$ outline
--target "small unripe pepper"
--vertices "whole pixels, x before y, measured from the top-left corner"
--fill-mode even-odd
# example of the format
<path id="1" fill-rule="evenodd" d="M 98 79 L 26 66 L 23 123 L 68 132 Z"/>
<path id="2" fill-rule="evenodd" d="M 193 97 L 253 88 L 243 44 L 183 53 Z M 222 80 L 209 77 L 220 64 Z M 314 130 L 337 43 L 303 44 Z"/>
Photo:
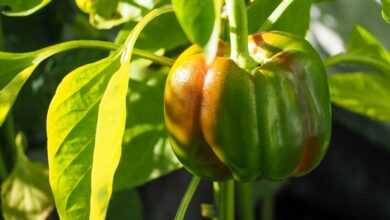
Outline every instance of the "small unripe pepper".
<path id="1" fill-rule="evenodd" d="M 164 113 L 166 127 L 175 153 L 184 166 L 193 174 L 215 180 L 221 180 L 233 177 L 237 180 L 248 181 L 264 178 L 279 180 L 292 176 L 298 176 L 306 174 L 319 164 L 326 152 L 330 137 L 331 123 L 331 112 L 326 72 L 320 57 L 310 45 L 304 40 L 282 32 L 267 32 L 249 36 L 249 53 L 260 64 L 249 72 L 241 68 L 232 60 L 224 55 L 223 48 L 212 64 L 207 65 L 204 54 L 198 47 L 192 46 L 179 56 L 169 74 L 166 84 L 164 98 Z"/>

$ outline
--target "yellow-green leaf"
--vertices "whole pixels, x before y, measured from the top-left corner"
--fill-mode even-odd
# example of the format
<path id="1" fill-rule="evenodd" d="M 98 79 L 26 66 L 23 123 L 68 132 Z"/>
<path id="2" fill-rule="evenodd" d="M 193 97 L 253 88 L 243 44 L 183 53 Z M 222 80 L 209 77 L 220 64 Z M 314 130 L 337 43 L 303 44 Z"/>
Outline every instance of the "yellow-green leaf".
<path id="1" fill-rule="evenodd" d="M 84 41 L 69 41 L 44 48 L 33 52 L 19 53 L 0 52 L 0 123 L 0 127 L 4 122 L 5 118 L 12 107 L 21 89 L 26 82 L 40 63 L 49 57 L 55 54 L 69 50 L 82 47 L 96 47 L 113 49 L 112 44 L 99 41 Z"/>
<path id="2" fill-rule="evenodd" d="M 91 173 L 96 134 L 97 123 L 100 103 L 111 77 L 119 70 L 120 66 L 118 52 L 108 57 L 99 61 L 79 67 L 67 75 L 60 84 L 52 101 L 49 108 L 47 119 L 48 151 L 50 184 L 53 192 L 58 212 L 62 220 L 84 220 L 89 218 L 91 195 Z"/>
<path id="3" fill-rule="evenodd" d="M 0 74 L 0 126 L 3 124 L 7 116 L 15 101 L 18 94 L 25 83 L 31 75 L 39 63 L 36 59 L 38 54 L 36 53 L 26 53 L 22 54 L 18 53 L 10 53 L 0 52 L 0 67 L 1 65 Z"/>
<path id="4" fill-rule="evenodd" d="M 330 90 L 332 102 L 339 106 L 349 110 L 369 117 L 376 120 L 385 121 L 390 121 L 390 78 L 382 74 L 357 72 L 358 73 L 343 73 L 331 75 L 329 79 Z"/>
<path id="5" fill-rule="evenodd" d="M 96 220 L 100 219 L 104 220 L 111 196 L 112 192 L 114 175 L 119 163 L 121 155 L 122 143 L 125 128 L 126 118 L 126 97 L 128 88 L 129 74 L 129 62 L 121 65 L 110 81 L 100 103 L 98 117 L 96 134 L 94 151 L 92 168 L 91 193 L 91 200 L 90 219 Z"/>

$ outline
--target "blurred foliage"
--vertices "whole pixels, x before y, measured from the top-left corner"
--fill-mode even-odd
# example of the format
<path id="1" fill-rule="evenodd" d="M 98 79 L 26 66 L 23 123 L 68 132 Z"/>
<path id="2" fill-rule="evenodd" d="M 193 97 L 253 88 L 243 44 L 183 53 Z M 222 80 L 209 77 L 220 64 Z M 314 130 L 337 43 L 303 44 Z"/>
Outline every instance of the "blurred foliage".
<path id="1" fill-rule="evenodd" d="M 13 169 L 9 175 L 2 184 L 1 190 L 2 212 L 5 220 L 39 220 L 47 218 L 54 206 L 48 179 L 48 172 L 47 167 L 39 162 L 32 162 L 26 157 L 24 152 L 26 143 L 23 134 L 19 133 L 16 137 L 17 158 Z"/>
<path id="2" fill-rule="evenodd" d="M 351 111 L 359 113 L 377 120 L 385 121 L 390 121 L 390 52 L 385 49 L 375 38 L 363 28 L 358 26 L 351 35 L 348 47 L 346 52 L 331 57 L 326 60 L 327 66 L 346 63 L 352 63 L 364 65 L 377 71 L 376 73 L 363 72 L 334 74 L 330 76 L 330 88 L 332 101 L 338 105 Z"/>

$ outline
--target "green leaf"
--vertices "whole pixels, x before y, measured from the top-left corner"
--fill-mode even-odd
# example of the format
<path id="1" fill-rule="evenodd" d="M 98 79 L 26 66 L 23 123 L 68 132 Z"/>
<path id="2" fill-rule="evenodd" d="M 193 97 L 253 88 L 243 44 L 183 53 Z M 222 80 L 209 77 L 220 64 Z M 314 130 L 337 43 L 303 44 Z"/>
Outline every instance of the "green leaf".
<path id="1" fill-rule="evenodd" d="M 216 55 L 218 47 L 218 43 L 220 31 L 221 21 L 220 14 L 222 3 L 222 1 L 218 0 L 205 0 L 201 1 L 195 0 L 172 0 L 173 7 L 176 15 L 180 24 L 190 41 L 201 46 L 201 47 L 205 48 L 206 56 L 209 61 L 213 59 Z"/>
<path id="2" fill-rule="evenodd" d="M 127 190 L 117 191 L 113 193 L 112 198 L 107 215 L 107 220 L 143 220 L 142 207 L 142 202 L 139 195 L 137 191 L 133 189 Z"/>
<path id="3" fill-rule="evenodd" d="M 351 63 L 362 64 L 373 68 L 386 74 L 390 74 L 390 52 L 371 34 L 361 26 L 357 26 L 351 34 L 349 44 L 346 52 L 329 58 L 325 61 L 328 66 L 335 65 L 341 63 Z"/>
<path id="4" fill-rule="evenodd" d="M 7 116 L 15 101 L 18 94 L 25 83 L 38 65 L 40 61 L 37 60 L 39 53 L 10 53 L 0 52 L 0 112 L 0 126 L 3 124 Z"/>
<path id="5" fill-rule="evenodd" d="M 135 42 L 143 28 L 152 20 L 162 14 L 172 11 L 171 6 L 166 6 L 154 10 L 147 14 L 136 26 L 132 31 L 123 47 L 119 49 L 106 58 L 79 68 L 70 73 L 60 84 L 49 108 L 47 123 L 48 149 L 50 172 L 50 182 L 54 193 L 58 211 L 62 219 L 91 219 L 96 220 L 105 219 L 112 192 L 114 175 L 121 156 L 122 140 L 125 128 L 126 116 L 126 98 L 128 87 L 130 64 Z"/>
<path id="6" fill-rule="evenodd" d="M 54 207 L 49 184 L 47 168 L 43 164 L 36 162 L 32 162 L 28 160 L 23 151 L 24 147 L 22 144 L 17 142 L 18 154 L 15 166 L 10 175 L 3 183 L 1 191 L 2 211 L 5 220 L 37 220 L 46 219 Z M 21 139 L 19 134 L 17 139 Z"/>
<path id="7" fill-rule="evenodd" d="M 390 77 L 381 74 L 357 72 L 355 73 L 343 73 L 331 75 L 329 79 L 330 86 L 331 100 L 337 105 L 356 113 L 364 115 L 376 120 L 383 121 L 390 121 Z"/>
<path id="8" fill-rule="evenodd" d="M 297 35 L 304 36 L 309 28 L 310 16 L 310 12 L 312 0 L 294 0 L 278 20 L 277 22 L 273 24 L 271 30 L 276 30 L 289 32 Z M 249 6 L 248 11 L 248 19 L 249 33 L 253 33 L 258 32 L 260 27 L 267 21 L 267 19 L 282 1 L 283 0 L 256 0 Z"/>
<path id="9" fill-rule="evenodd" d="M 382 0 L 382 15 L 385 21 L 390 24 L 390 0 Z"/>
<path id="10" fill-rule="evenodd" d="M 58 87 L 49 108 L 47 120 L 48 151 L 50 182 L 56 203 L 57 210 L 62 220 L 72 219 L 76 219 L 84 220 L 89 218 L 91 193 L 91 175 L 93 155 L 99 110 L 99 106 L 102 98 L 111 78 L 120 68 L 118 53 L 112 55 L 99 61 L 82 66 L 69 73 L 62 81 Z"/>
<path id="11" fill-rule="evenodd" d="M 0 52 L 0 127 L 4 122 L 5 118 L 12 107 L 19 93 L 23 86 L 32 74 L 38 65 L 52 55 L 72 49 L 84 47 L 93 47 L 108 48 L 112 49 L 112 44 L 107 42 L 95 41 L 71 41 L 47 47 L 33 52 L 21 53 L 16 53 Z"/>
<path id="12" fill-rule="evenodd" d="M 122 141 L 125 129 L 126 115 L 126 98 L 128 87 L 130 67 L 129 63 L 122 64 L 112 77 L 106 89 L 100 102 L 96 132 L 95 144 L 93 156 L 91 184 L 91 200 L 90 219 L 105 219 L 106 213 L 108 207 L 112 192 L 114 175 L 119 163 L 121 156 Z"/>
<path id="13" fill-rule="evenodd" d="M 165 71 L 152 71 L 148 69 L 141 70 L 137 72 L 132 72 L 132 76 L 130 82 L 131 93 L 128 97 L 128 108 L 127 126 L 124 138 L 124 145 L 122 149 L 122 158 L 116 173 L 114 187 L 115 190 L 121 190 L 131 188 L 145 183 L 175 170 L 181 167 L 181 165 L 176 158 L 171 149 L 166 132 L 164 128 L 163 113 L 163 95 L 166 76 Z M 137 60 L 139 66 L 146 64 L 140 64 L 141 60 Z"/>
<path id="14" fill-rule="evenodd" d="M 0 6 L 6 6 L 10 8 L 7 10 L 2 11 L 2 14 L 9 16 L 26 16 L 32 14 L 40 9 L 44 7 L 49 3 L 52 1 L 50 0 L 0 0 Z"/>

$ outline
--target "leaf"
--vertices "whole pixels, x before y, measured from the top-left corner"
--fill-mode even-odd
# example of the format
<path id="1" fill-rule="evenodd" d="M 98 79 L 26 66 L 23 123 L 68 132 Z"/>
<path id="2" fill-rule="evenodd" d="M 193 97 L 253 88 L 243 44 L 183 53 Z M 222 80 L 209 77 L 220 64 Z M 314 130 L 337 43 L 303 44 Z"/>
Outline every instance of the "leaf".
<path id="1" fill-rule="evenodd" d="M 329 79 L 330 86 L 331 100 L 337 105 L 356 113 L 364 115 L 376 120 L 383 121 L 390 121 L 390 78 L 381 74 L 357 72 L 355 73 L 343 73 L 331 75 Z"/>
<path id="2" fill-rule="evenodd" d="M 15 166 L 10 175 L 3 183 L 1 191 L 2 211 L 5 220 L 39 220 L 46 219 L 54 207 L 49 184 L 47 168 L 41 163 L 29 161 L 23 152 L 24 146 L 17 142 L 18 154 Z"/>
<path id="3" fill-rule="evenodd" d="M 169 173 L 181 167 L 181 165 L 176 158 L 171 149 L 164 126 L 163 115 L 163 95 L 166 76 L 163 71 L 155 71 L 151 72 L 148 68 L 135 73 L 133 72 L 130 82 L 131 93 L 128 97 L 128 108 L 127 126 L 124 138 L 124 145 L 122 149 L 122 157 L 115 176 L 114 189 L 121 190 L 131 188 L 140 185 Z"/>
<path id="4" fill-rule="evenodd" d="M 26 16 L 32 14 L 40 9 L 44 7 L 52 1 L 50 0 L 0 0 L 0 6 L 6 6 L 10 9 L 2 11 L 2 14 L 9 16 Z"/>
<path id="5" fill-rule="evenodd" d="M 76 219 L 84 220 L 89 218 L 91 189 L 91 174 L 94 148 L 100 102 L 112 76 L 120 69 L 119 55 L 116 53 L 99 61 L 82 66 L 69 73 L 63 80 L 58 87 L 49 108 L 47 120 L 48 151 L 50 184 L 55 198 L 57 210 L 62 220 L 72 219 Z"/>
<path id="6" fill-rule="evenodd" d="M 334 65 L 345 62 L 348 63 L 353 63 L 362 64 L 373 68 L 382 72 L 386 74 L 390 74 L 390 52 L 371 34 L 361 26 L 357 26 L 351 34 L 348 47 L 346 52 L 341 54 L 336 55 L 327 59 L 326 62 L 327 65 Z"/>
<path id="7" fill-rule="evenodd" d="M 277 22 L 272 26 L 272 30 L 276 30 L 288 32 L 304 37 L 309 27 L 310 17 L 310 12 L 312 0 L 294 0 Z M 253 33 L 258 32 L 260 27 L 265 23 L 268 17 L 277 7 L 283 0 L 256 0 L 248 7 L 248 21 L 249 33 Z"/>
<path id="8" fill-rule="evenodd" d="M 218 0 L 205 0 L 201 1 L 195 0 L 172 0 L 173 7 L 176 15 L 180 24 L 190 41 L 201 46 L 201 47 L 205 48 L 206 55 L 208 60 L 212 60 L 216 56 L 220 31 L 221 21 L 220 14 L 222 3 L 222 1 Z"/>
<path id="9" fill-rule="evenodd" d="M 118 191 L 114 192 L 112 198 L 107 215 L 107 220 L 143 220 L 142 207 L 142 203 L 139 195 L 135 189 L 131 189 L 127 190 Z"/>
<path id="10" fill-rule="evenodd" d="M 126 97 L 128 88 L 130 64 L 127 62 L 120 65 L 120 67 L 112 77 L 101 100 L 99 108 L 97 125 L 94 151 L 93 155 L 91 187 L 91 206 L 89 219 L 105 219 L 106 213 L 108 207 L 112 192 L 114 175 L 119 163 L 121 156 L 122 141 L 125 129 L 126 115 Z"/>
<path id="11" fill-rule="evenodd" d="M 0 52 L 0 123 L 0 127 L 4 122 L 5 118 L 12 107 L 19 93 L 23 86 L 32 74 L 38 65 L 52 55 L 72 49 L 83 47 L 93 47 L 93 42 L 89 41 L 70 41 L 59 44 L 50 46 L 33 52 L 17 53 Z"/>
<path id="12" fill-rule="evenodd" d="M 135 42 L 143 28 L 152 20 L 162 14 L 172 11 L 170 5 L 153 10 L 140 21 L 131 33 L 124 46 L 120 48 L 108 57 L 97 62 L 86 65 L 71 72 L 60 84 L 49 108 L 47 123 L 48 147 L 50 174 L 50 182 L 54 193 L 58 211 L 62 219 L 91 219 L 96 220 L 105 219 L 107 210 L 112 192 L 114 174 L 121 156 L 121 149 L 126 117 L 126 98 L 129 78 L 130 62 Z"/>
<path id="13" fill-rule="evenodd" d="M 390 0 L 382 0 L 382 15 L 385 21 L 390 24 Z"/>
<path id="14" fill-rule="evenodd" d="M 3 124 L 7 116 L 15 101 L 18 94 L 25 83 L 38 65 L 37 59 L 38 55 L 37 53 L 10 53 L 0 52 L 0 112 L 0 126 Z"/>

